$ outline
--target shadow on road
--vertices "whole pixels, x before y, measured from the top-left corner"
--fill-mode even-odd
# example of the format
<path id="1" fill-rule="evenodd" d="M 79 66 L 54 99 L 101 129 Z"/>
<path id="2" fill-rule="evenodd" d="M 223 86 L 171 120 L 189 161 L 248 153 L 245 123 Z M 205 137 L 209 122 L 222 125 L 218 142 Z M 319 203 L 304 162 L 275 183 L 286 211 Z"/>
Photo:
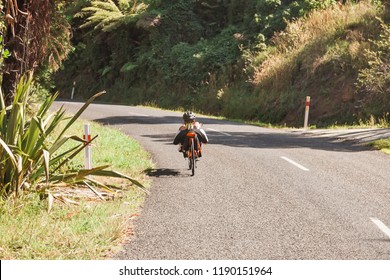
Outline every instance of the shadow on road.
<path id="1" fill-rule="evenodd" d="M 145 171 L 146 174 L 151 177 L 155 177 L 159 178 L 166 177 L 187 177 L 191 175 L 182 174 L 179 170 L 175 169 L 157 168 L 159 169 L 149 169 Z"/>
<path id="2" fill-rule="evenodd" d="M 274 149 L 310 148 L 310 149 L 345 152 L 353 152 L 366 151 L 372 149 L 371 147 L 359 145 L 353 141 L 342 141 L 336 138 L 326 137 L 314 137 L 291 133 L 262 133 L 246 132 L 230 133 L 232 136 L 226 136 L 216 133 L 208 132 L 210 143 L 215 144 L 226 145 L 234 147 L 243 148 L 247 147 L 251 148 Z"/>
<path id="3" fill-rule="evenodd" d="M 335 136 L 330 136 L 326 134 L 317 133 L 293 132 L 283 131 L 279 132 L 271 129 L 264 132 L 233 132 L 229 131 L 230 136 L 224 135 L 215 131 L 207 130 L 207 126 L 215 124 L 218 125 L 232 125 L 233 123 L 215 119 L 205 119 L 205 129 L 209 137 L 209 145 L 222 145 L 240 148 L 278 149 L 307 148 L 321 150 L 347 152 L 355 152 L 371 150 L 371 147 L 362 145 L 352 139 L 365 132 L 349 132 Z M 179 126 L 182 120 L 180 116 L 163 116 L 159 117 L 151 116 L 130 116 L 119 116 L 95 119 L 94 121 L 104 124 L 114 125 L 119 124 L 162 124 L 176 124 Z M 175 130 L 170 133 L 162 134 L 158 134 L 140 135 L 143 137 L 151 138 L 156 142 L 161 142 L 167 145 L 171 145 L 174 136 L 176 132 Z M 245 124 L 234 123 L 235 125 L 243 125 Z M 200 117 L 199 121 L 203 121 Z"/>

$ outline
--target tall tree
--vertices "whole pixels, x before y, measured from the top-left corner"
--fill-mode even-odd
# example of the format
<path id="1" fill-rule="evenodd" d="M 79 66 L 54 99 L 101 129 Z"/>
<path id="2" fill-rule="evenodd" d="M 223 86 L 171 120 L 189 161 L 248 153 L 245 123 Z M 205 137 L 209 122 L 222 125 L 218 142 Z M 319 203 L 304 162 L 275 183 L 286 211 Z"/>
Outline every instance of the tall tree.
<path id="1" fill-rule="evenodd" d="M 70 29 L 65 19 L 59 11 L 64 1 L 46 0 L 2 0 L 1 14 L 5 23 L 4 38 L 4 46 L 11 52 L 11 56 L 4 61 L 4 65 L 2 71 L 2 88 L 8 103 L 10 102 L 17 83 L 22 75 L 28 71 L 32 71 L 47 62 L 53 66 L 58 68 L 58 63 L 64 59 L 69 50 L 69 46 L 66 45 L 70 37 Z"/>

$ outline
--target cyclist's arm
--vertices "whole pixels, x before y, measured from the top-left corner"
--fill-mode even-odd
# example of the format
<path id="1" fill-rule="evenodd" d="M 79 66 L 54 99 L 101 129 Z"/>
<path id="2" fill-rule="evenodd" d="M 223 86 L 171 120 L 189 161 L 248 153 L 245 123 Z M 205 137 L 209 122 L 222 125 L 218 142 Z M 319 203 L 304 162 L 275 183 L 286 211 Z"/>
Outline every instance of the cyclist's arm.
<path id="1" fill-rule="evenodd" d="M 199 122 L 195 122 L 194 125 L 195 130 L 196 129 L 200 129 L 201 128 L 201 124 Z"/>

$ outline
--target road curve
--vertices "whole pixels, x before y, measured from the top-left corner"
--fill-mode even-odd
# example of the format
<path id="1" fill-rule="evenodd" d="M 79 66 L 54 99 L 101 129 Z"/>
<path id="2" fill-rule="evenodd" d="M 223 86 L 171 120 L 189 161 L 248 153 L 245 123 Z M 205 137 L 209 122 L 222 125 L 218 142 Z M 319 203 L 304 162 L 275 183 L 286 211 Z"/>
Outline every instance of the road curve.
<path id="1" fill-rule="evenodd" d="M 171 143 L 181 120 L 181 113 L 138 107 L 112 105 L 92 104 L 81 117 L 115 127 L 141 142 L 144 148 L 152 153 L 156 168 L 150 172 L 154 184 L 139 218 L 135 223 L 135 237 L 116 258 L 123 259 L 320 259 L 390 259 L 390 179 L 388 175 L 390 166 L 390 156 L 356 145 L 337 141 L 326 136 L 315 136 L 297 132 L 263 128 L 202 117 L 198 120 L 203 123 L 210 140 L 204 149 L 204 156 L 198 165 L 195 176 L 191 177 L 183 157 Z M 64 104 L 68 112 L 73 112 L 83 104 L 57 101 L 54 106 Z"/>

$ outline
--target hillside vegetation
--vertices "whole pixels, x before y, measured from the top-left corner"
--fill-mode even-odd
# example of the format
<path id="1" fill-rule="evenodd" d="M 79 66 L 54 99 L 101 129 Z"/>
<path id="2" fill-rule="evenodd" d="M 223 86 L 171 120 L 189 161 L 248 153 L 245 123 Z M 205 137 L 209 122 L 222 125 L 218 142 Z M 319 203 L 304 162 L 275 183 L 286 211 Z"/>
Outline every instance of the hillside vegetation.
<path id="1" fill-rule="evenodd" d="M 374 42 L 380 32 L 379 11 L 376 5 L 363 1 L 355 5 L 334 5 L 324 10 L 312 12 L 309 16 L 289 23 L 285 30 L 275 35 L 272 39 L 273 45 L 263 52 L 251 54 L 250 61 L 253 73 L 252 90 L 246 93 L 246 102 L 227 102 L 236 106 L 241 106 L 240 113 L 249 118 L 258 118 L 265 121 L 298 125 L 303 123 L 303 117 L 305 96 L 311 96 L 311 118 L 318 125 L 336 122 L 345 122 L 349 123 L 369 118 L 371 114 L 381 115 L 384 110 L 390 110 L 389 106 L 380 108 L 368 94 L 365 88 L 366 82 L 360 72 L 370 66 L 372 59 L 369 55 L 368 50 L 373 48 Z M 236 109 L 227 109 L 226 114 L 231 115 Z M 232 99 L 238 98 L 236 94 L 232 93 Z M 360 76 L 361 84 L 356 84 Z"/>
<path id="2" fill-rule="evenodd" d="M 82 99 L 99 90 L 107 90 L 106 101 L 138 105 L 154 105 L 166 108 L 188 109 L 227 117 L 298 126 L 302 125 L 305 96 L 310 95 L 312 100 L 310 112 L 310 123 L 319 126 L 337 123 L 358 123 L 372 118 L 385 120 L 390 111 L 388 66 L 390 49 L 389 30 L 387 23 L 387 1 L 319 1 L 311 0 L 297 1 L 263 0 L 153 1 L 117 0 L 96 1 L 80 0 L 67 6 L 67 14 L 74 30 L 73 39 L 74 50 L 56 76 L 56 86 L 61 90 L 63 97 L 69 97 L 73 82 L 76 81 L 76 98 Z"/>

